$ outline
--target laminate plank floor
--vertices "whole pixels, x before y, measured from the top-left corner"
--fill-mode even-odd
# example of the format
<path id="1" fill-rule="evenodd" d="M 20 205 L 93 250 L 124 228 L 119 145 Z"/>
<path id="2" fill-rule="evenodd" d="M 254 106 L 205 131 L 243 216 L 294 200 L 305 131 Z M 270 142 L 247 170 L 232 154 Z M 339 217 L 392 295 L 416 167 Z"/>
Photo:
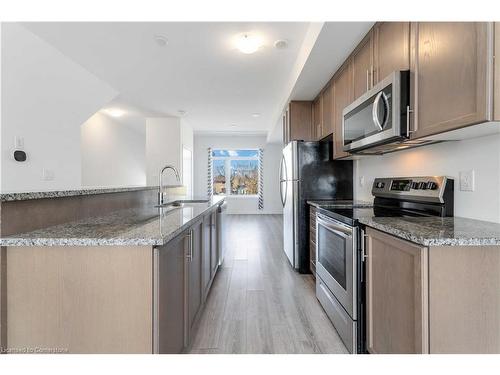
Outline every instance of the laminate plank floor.
<path id="1" fill-rule="evenodd" d="M 319 353 L 348 353 L 336 331 L 316 298 L 314 279 L 311 275 L 301 275 L 292 269 L 282 249 L 282 215 L 226 215 L 226 231 L 227 251 L 223 265 L 219 268 L 199 323 L 199 327 L 192 343 L 189 353 L 233 354 L 256 353 L 285 353 L 296 354 Z"/>

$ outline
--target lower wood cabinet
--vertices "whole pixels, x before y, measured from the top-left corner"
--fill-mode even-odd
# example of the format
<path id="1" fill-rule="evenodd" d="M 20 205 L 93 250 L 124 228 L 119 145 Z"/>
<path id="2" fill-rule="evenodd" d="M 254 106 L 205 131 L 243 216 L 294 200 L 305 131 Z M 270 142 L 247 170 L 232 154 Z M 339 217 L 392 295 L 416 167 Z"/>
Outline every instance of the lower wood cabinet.
<path id="1" fill-rule="evenodd" d="M 155 280 L 154 286 L 155 296 L 154 340 L 155 344 L 153 349 L 154 353 L 180 353 L 189 347 L 196 332 L 197 323 L 202 312 L 205 300 L 218 267 L 212 267 L 212 262 L 218 261 L 216 243 L 216 210 L 205 216 L 167 244 L 154 250 Z"/>
<path id="2" fill-rule="evenodd" d="M 194 327 L 202 307 L 203 300 L 202 277 L 202 263 L 203 251 L 202 222 L 200 221 L 193 225 L 188 239 L 190 242 L 188 246 L 187 267 L 187 271 L 188 287 L 187 291 L 188 307 L 188 331 L 187 335 L 190 342 L 194 333 Z"/>
<path id="3" fill-rule="evenodd" d="M 404 353 L 457 354 L 500 353 L 500 246 L 436 246 L 426 247 L 406 241 L 368 227 L 366 234 L 366 308 L 367 348 L 370 353 Z"/>
<path id="4" fill-rule="evenodd" d="M 367 255 L 366 264 L 367 339 L 367 348 L 370 353 L 429 353 L 427 304 L 428 298 L 427 255 L 427 248 L 408 242 L 369 228 L 367 229 L 366 248 Z"/>
<path id="5" fill-rule="evenodd" d="M 189 233 L 183 233 L 165 245 L 154 250 L 155 280 L 154 290 L 155 294 L 154 300 L 156 301 L 154 324 L 154 339 L 155 346 L 153 349 L 155 353 L 181 353 L 184 349 L 187 343 L 187 336 L 186 332 L 188 307 L 186 303 L 186 294 L 187 264 L 186 259 L 187 253 L 186 244 L 189 240 Z"/>

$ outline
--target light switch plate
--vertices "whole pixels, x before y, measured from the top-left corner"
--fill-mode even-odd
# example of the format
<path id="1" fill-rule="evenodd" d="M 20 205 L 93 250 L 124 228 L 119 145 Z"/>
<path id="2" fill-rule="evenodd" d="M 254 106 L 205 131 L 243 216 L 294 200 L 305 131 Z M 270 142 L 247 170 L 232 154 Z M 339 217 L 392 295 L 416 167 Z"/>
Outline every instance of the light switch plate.
<path id="1" fill-rule="evenodd" d="M 474 170 L 470 170 L 466 171 L 461 171 L 459 174 L 460 186 L 460 190 L 463 191 L 470 191 L 470 192 L 474 191 L 475 187 L 475 185 Z"/>
<path id="2" fill-rule="evenodd" d="M 15 136 L 14 142 L 14 146 L 16 150 L 23 150 L 24 148 L 24 138 L 20 136 Z"/>
<path id="3" fill-rule="evenodd" d="M 51 181 L 55 179 L 55 173 L 54 171 L 50 169 L 44 168 L 42 172 L 42 179 L 45 181 Z"/>
<path id="4" fill-rule="evenodd" d="M 360 187 L 364 187 L 365 185 L 365 178 L 364 176 L 360 176 L 359 179 L 359 185 Z"/>

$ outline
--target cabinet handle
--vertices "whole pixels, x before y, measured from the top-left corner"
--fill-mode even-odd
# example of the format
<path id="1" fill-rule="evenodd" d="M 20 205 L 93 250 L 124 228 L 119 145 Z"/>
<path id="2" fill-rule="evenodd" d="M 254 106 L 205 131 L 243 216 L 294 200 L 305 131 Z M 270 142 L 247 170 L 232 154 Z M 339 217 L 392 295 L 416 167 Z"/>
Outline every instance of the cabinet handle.
<path id="1" fill-rule="evenodd" d="M 369 86 L 373 88 L 374 84 L 374 76 L 375 74 L 373 64 L 371 67 L 371 86 Z"/>
<path id="2" fill-rule="evenodd" d="M 367 92 L 369 90 L 369 86 L 370 78 L 369 79 L 370 73 L 368 68 L 366 71 L 366 88 Z"/>
<path id="3" fill-rule="evenodd" d="M 188 239 L 188 249 L 187 260 L 190 262 L 192 262 L 193 258 L 193 230 L 191 229 L 187 235 Z"/>
<path id="4" fill-rule="evenodd" d="M 361 252 L 362 262 L 365 262 L 365 260 L 367 257 L 365 247 L 365 241 L 368 237 L 364 232 L 362 229 L 361 234 Z"/>
<path id="5" fill-rule="evenodd" d="M 409 105 L 408 105 L 406 110 L 406 114 L 407 118 L 406 119 L 407 133 L 407 137 L 409 137 L 412 132 L 413 134 L 413 130 L 410 129 L 410 113 L 411 115 L 414 111 L 412 109 L 411 110 Z"/>

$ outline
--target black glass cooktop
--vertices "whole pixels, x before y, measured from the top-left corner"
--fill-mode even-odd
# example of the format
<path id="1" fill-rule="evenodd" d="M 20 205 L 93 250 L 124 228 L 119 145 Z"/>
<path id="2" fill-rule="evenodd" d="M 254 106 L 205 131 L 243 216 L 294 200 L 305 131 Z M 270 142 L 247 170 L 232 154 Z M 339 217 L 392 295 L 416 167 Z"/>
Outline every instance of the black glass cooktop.
<path id="1" fill-rule="evenodd" d="M 380 206 L 375 206 L 368 208 L 364 207 L 354 208 L 336 208 L 332 207 L 326 208 L 320 208 L 319 212 L 345 223 L 349 225 L 356 225 L 360 217 L 415 217 L 430 216 L 424 213 L 416 211 Z"/>

